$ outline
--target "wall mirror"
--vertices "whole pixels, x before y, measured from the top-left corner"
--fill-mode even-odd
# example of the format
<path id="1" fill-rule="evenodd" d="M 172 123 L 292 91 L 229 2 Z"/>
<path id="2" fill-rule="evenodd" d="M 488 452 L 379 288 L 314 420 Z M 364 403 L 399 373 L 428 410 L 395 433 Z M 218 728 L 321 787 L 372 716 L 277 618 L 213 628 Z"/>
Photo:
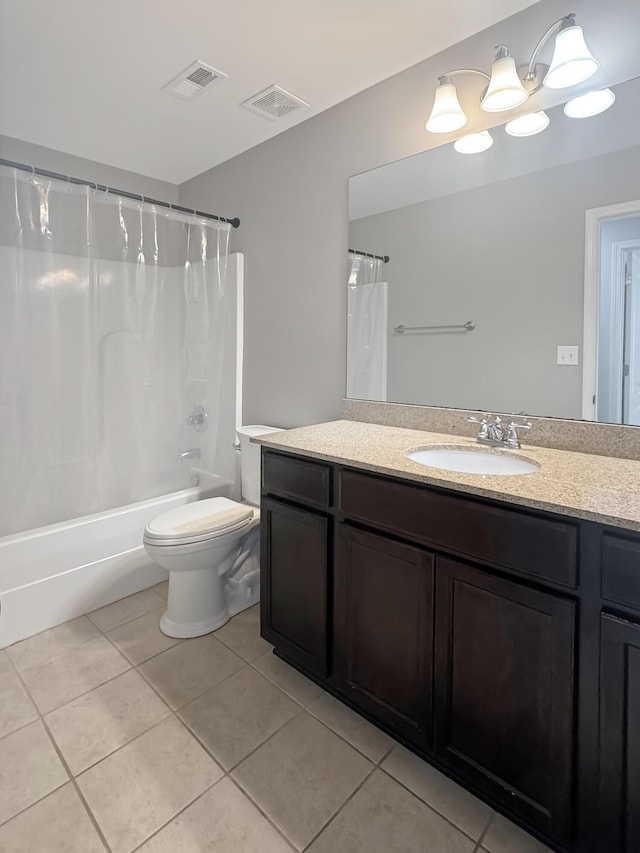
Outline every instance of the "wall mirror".
<path id="1" fill-rule="evenodd" d="M 640 77 L 614 86 L 615 102 L 606 112 L 587 118 L 569 118 L 561 105 L 546 111 L 550 121 L 544 132 L 521 138 L 510 136 L 502 125 L 490 129 L 494 145 L 479 154 L 460 154 L 449 143 L 349 179 L 349 247 L 347 396 L 353 398 L 640 425 Z M 366 258 L 366 253 L 389 259 Z"/>

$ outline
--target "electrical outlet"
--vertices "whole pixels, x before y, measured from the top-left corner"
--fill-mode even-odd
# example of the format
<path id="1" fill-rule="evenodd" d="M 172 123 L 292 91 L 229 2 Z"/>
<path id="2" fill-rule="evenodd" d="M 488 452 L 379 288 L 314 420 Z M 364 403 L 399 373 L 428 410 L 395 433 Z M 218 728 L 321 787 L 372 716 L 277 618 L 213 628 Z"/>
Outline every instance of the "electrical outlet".
<path id="1" fill-rule="evenodd" d="M 579 350 L 578 346 L 557 346 L 557 364 L 565 366 L 577 366 L 579 362 L 579 358 L 578 354 Z"/>

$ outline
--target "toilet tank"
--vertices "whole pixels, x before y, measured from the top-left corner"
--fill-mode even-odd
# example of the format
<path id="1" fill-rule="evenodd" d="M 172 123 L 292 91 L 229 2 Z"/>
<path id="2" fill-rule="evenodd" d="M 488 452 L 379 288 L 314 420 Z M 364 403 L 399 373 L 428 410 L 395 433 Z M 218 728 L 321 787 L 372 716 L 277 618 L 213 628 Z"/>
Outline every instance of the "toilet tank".
<path id="1" fill-rule="evenodd" d="M 260 502 L 261 481 L 260 477 L 261 449 L 260 445 L 252 444 L 250 438 L 268 433 L 283 431 L 279 428 L 262 425 L 248 425 L 237 428 L 237 433 L 240 445 L 241 486 L 242 498 L 251 504 L 258 506 Z"/>

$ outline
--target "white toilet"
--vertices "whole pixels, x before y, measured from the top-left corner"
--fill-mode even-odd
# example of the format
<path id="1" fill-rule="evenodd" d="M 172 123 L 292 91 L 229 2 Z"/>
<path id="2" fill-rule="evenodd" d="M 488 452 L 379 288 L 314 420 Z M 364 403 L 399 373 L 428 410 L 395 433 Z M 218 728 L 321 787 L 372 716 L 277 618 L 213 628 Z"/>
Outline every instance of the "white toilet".
<path id="1" fill-rule="evenodd" d="M 259 601 L 260 447 L 250 443 L 250 437 L 280 430 L 273 427 L 256 425 L 238 428 L 243 503 L 220 497 L 190 503 L 157 516 L 146 526 L 143 539 L 145 550 L 154 561 L 170 572 L 167 608 L 160 621 L 161 632 L 171 637 L 186 638 L 204 635 L 222 626 L 232 616 Z"/>

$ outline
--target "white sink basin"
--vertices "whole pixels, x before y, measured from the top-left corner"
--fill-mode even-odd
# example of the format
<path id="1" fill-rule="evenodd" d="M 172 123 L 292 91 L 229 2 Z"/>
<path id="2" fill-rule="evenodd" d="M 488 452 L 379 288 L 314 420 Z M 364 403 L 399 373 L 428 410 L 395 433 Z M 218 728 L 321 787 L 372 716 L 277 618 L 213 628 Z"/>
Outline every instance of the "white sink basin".
<path id="1" fill-rule="evenodd" d="M 418 449 L 407 452 L 407 458 L 424 466 L 463 473 L 486 475 L 521 475 L 533 473 L 540 468 L 539 464 L 517 455 L 512 455 L 511 451 L 495 451 L 482 448 L 470 448 L 462 447 L 458 448 L 435 446 L 427 448 Z"/>

